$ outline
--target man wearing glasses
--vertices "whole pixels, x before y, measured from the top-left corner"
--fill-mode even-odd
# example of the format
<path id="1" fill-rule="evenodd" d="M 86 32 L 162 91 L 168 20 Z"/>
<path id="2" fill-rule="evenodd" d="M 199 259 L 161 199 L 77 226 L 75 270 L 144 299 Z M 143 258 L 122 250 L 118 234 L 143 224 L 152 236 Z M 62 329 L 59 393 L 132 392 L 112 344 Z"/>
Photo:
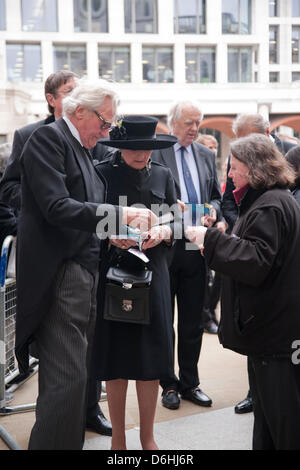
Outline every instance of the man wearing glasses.
<path id="1" fill-rule="evenodd" d="M 1 201 L 11 207 L 17 216 L 21 208 L 21 175 L 20 158 L 24 147 L 31 134 L 41 126 L 50 124 L 62 116 L 63 109 L 62 100 L 70 95 L 78 82 L 78 76 L 74 73 L 70 71 L 61 70 L 51 74 L 45 82 L 44 88 L 44 92 L 48 107 L 49 115 L 46 119 L 30 124 L 15 131 L 12 149 L 3 177 L 0 183 L 0 195 Z M 101 394 L 101 383 L 92 382 L 89 388 L 89 405 L 87 411 L 87 428 L 102 435 L 111 435 L 112 432 L 111 425 L 102 412 L 98 404 Z M 106 158 L 110 155 L 110 151 L 104 146 L 99 144 L 92 149 L 92 154 L 94 159 L 99 161 Z M 104 121 L 102 126 L 105 130 L 109 128 L 111 123 Z M 24 375 L 28 375 L 28 370 L 22 371 Z M 35 350 L 31 349 L 32 356 L 34 356 Z M 103 119 L 99 114 L 99 120 Z"/>
<path id="2" fill-rule="evenodd" d="M 39 395 L 37 401 L 36 420 L 30 436 L 29 450 L 79 450 L 83 448 L 85 426 L 88 371 L 96 313 L 96 297 L 100 251 L 100 236 L 106 236 L 95 232 L 104 219 L 116 226 L 114 233 L 118 233 L 118 222 L 129 225 L 148 227 L 157 222 L 157 217 L 149 210 L 115 206 L 105 204 L 105 183 L 97 177 L 89 150 L 94 147 L 100 137 L 107 137 L 109 128 L 114 119 L 119 99 L 112 85 L 104 80 L 90 82 L 82 80 L 63 102 L 63 117 L 49 125 L 38 128 L 28 140 L 21 157 L 22 187 L 22 205 L 18 233 L 17 271 L 18 293 L 16 335 L 16 354 L 20 364 L 26 364 L 29 344 L 34 338 L 39 356 Z"/>

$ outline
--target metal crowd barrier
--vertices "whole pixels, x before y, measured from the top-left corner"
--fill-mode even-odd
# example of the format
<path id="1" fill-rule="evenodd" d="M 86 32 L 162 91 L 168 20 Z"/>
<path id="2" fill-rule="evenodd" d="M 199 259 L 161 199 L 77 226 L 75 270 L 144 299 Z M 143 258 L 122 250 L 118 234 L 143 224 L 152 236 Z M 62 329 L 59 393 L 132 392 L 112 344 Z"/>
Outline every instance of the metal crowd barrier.
<path id="1" fill-rule="evenodd" d="M 16 362 L 14 351 L 15 345 L 16 302 L 16 282 L 15 269 L 16 247 L 16 237 L 9 236 L 5 238 L 2 246 L 0 264 L 0 416 L 35 410 L 35 403 L 9 407 L 6 406 L 13 399 L 13 392 L 34 374 L 38 369 L 38 363 L 36 359 L 30 358 L 30 369 L 28 374 L 22 376 L 19 372 Z M 19 450 L 17 445 L 6 432 L 2 426 L 0 426 L 0 436 L 12 450 Z"/>

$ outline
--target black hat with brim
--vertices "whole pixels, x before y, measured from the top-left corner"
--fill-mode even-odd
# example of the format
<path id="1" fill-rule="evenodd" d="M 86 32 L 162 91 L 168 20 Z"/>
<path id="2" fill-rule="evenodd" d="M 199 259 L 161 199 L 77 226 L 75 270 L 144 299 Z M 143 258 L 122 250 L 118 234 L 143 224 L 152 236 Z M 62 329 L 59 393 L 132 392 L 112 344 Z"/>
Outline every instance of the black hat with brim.
<path id="1" fill-rule="evenodd" d="M 101 144 L 121 149 L 140 150 L 153 150 L 167 148 L 173 145 L 177 142 L 177 137 L 165 134 L 155 134 L 155 130 L 158 122 L 157 118 L 146 116 L 127 116 L 120 121 L 117 126 L 113 127 L 110 133 L 110 137 L 98 140 Z"/>

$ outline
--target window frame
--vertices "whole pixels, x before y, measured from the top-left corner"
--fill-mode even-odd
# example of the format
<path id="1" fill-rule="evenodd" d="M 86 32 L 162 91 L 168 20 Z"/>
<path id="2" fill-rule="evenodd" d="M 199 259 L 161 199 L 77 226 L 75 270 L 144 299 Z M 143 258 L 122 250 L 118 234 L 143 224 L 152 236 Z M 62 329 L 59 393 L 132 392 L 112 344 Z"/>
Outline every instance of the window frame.
<path id="1" fill-rule="evenodd" d="M 57 48 L 61 48 L 63 47 L 67 49 L 67 60 L 68 68 L 66 67 L 60 67 L 60 69 L 71 71 L 78 74 L 80 76 L 88 75 L 87 74 L 87 65 L 88 67 L 87 60 L 87 48 L 86 43 L 81 44 L 79 43 L 53 43 L 53 61 L 55 64 L 55 53 L 57 49 Z M 71 61 L 70 59 L 70 55 L 72 51 L 72 48 L 77 48 L 75 47 L 80 47 L 84 49 L 85 55 L 85 69 L 81 71 L 77 71 L 75 67 L 72 67 Z M 58 70 L 59 69 L 54 67 L 54 68 Z"/>
<path id="2" fill-rule="evenodd" d="M 188 49 L 196 49 L 197 56 L 196 57 L 196 70 L 197 80 L 195 81 L 188 81 L 187 79 L 187 75 L 185 76 L 186 82 L 187 83 L 202 83 L 200 84 L 207 83 L 216 83 L 216 46 L 212 45 L 213 46 L 207 45 L 186 45 L 185 50 L 185 61 L 186 73 L 187 71 L 187 57 Z M 205 81 L 201 80 L 201 70 L 202 72 L 201 63 L 201 50 L 205 50 L 203 49 L 210 49 L 210 52 L 215 56 L 213 57 L 214 63 L 214 80 L 212 81 Z"/>
<path id="3" fill-rule="evenodd" d="M 7 29 L 6 18 L 6 4 L 5 0 L 0 0 L 0 31 L 4 31 Z"/>
<path id="4" fill-rule="evenodd" d="M 19 80 L 10 80 L 8 76 L 7 79 L 7 80 L 12 83 L 33 83 L 38 82 L 40 85 L 43 81 L 43 75 L 42 71 L 43 69 L 42 54 L 42 50 L 41 43 L 39 42 L 20 42 L 8 41 L 6 44 L 6 67 L 7 75 L 8 75 L 8 62 L 7 58 L 8 54 L 8 47 L 11 46 L 20 46 L 21 50 L 19 51 L 23 57 L 23 64 L 22 71 L 23 69 L 22 78 Z M 26 65 L 24 59 L 25 55 L 25 51 L 24 49 L 28 46 L 37 46 L 39 49 L 39 57 L 40 55 L 39 64 L 39 68 L 41 75 L 39 80 L 35 79 L 31 80 L 28 80 L 25 75 L 26 67 Z"/>
<path id="5" fill-rule="evenodd" d="M 136 0 L 124 0 L 124 28 L 125 34 L 158 34 L 158 4 L 157 0 L 152 0 L 153 2 L 154 9 L 153 20 L 153 32 L 149 33 L 150 32 L 137 32 L 136 29 Z M 126 7 L 125 3 L 126 1 L 130 2 L 130 23 L 131 29 L 130 31 L 126 31 L 126 19 L 125 15 Z"/>
<path id="6" fill-rule="evenodd" d="M 291 46 L 292 64 L 299 64 L 300 62 L 300 25 L 292 25 L 292 29 Z M 297 37 L 298 44 L 297 61 L 294 61 L 293 45 L 294 41 L 294 37 L 293 35 L 294 31 L 298 31 L 298 39 Z"/>
<path id="7" fill-rule="evenodd" d="M 187 32 L 187 33 L 179 31 L 179 23 L 178 6 L 178 2 L 183 0 L 173 0 L 174 16 L 174 34 L 207 34 L 207 9 L 206 0 L 195 0 L 197 1 L 197 5 L 196 7 L 197 11 L 195 16 L 196 18 L 196 31 L 194 32 Z M 202 25 L 200 22 L 200 13 L 201 9 L 200 6 L 200 2 L 202 2 L 204 23 L 203 21 Z M 203 31 L 201 31 L 201 27 L 203 27 Z"/>
<path id="8" fill-rule="evenodd" d="M 86 30 L 75 31 L 75 13 L 74 15 L 73 20 L 73 24 L 74 32 L 77 33 L 87 33 L 102 34 L 109 33 L 109 16 L 108 0 L 104 0 L 106 1 L 106 26 L 105 31 L 93 31 L 92 7 L 92 0 L 86 0 L 88 8 L 87 13 L 87 30 L 85 31 Z M 75 2 L 78 0 L 73 0 L 73 11 L 75 12 Z"/>
<path id="9" fill-rule="evenodd" d="M 254 68 L 256 50 L 255 46 L 237 45 L 229 45 L 227 51 L 228 64 L 227 71 L 227 79 L 228 83 L 255 83 L 255 66 Z M 252 52 L 251 53 L 251 68 L 250 72 L 251 76 L 251 80 L 249 81 L 243 81 L 241 80 L 242 76 L 241 57 L 241 53 L 242 49 L 247 49 Z M 239 53 L 238 62 L 238 68 L 239 80 L 237 81 L 233 81 L 229 80 L 229 75 L 230 71 L 229 66 L 229 53 L 231 49 L 238 49 Z"/>
<path id="10" fill-rule="evenodd" d="M 242 35 L 248 35 L 252 34 L 252 20 L 253 4 L 252 0 L 244 0 L 247 1 L 248 3 L 248 26 L 247 24 L 248 29 L 247 33 L 243 33 L 241 30 L 241 23 L 242 25 L 241 16 L 241 3 L 243 0 L 236 0 L 238 3 L 238 9 L 237 7 L 238 15 L 238 31 L 236 32 L 225 32 L 224 29 L 223 22 L 223 18 L 224 10 L 223 4 L 223 0 L 222 1 L 222 8 L 221 12 L 222 18 L 222 34 L 227 35 L 227 34 Z"/>
<path id="11" fill-rule="evenodd" d="M 279 62 L 279 26 L 277 25 L 269 25 L 269 64 L 278 64 Z M 271 55 L 272 53 L 275 54 L 275 61 L 271 61 Z M 271 39 L 270 35 L 272 30 L 274 31 L 274 39 Z M 270 49 L 274 41 L 275 45 L 275 46 L 273 51 Z"/>
<path id="12" fill-rule="evenodd" d="M 142 65 L 144 65 L 144 51 L 147 49 L 152 49 L 154 52 L 154 68 L 153 66 L 155 79 L 153 81 L 149 81 L 144 79 L 144 71 L 143 69 L 142 77 L 143 83 L 161 83 L 159 84 L 168 83 L 174 83 L 174 47 L 169 45 L 143 45 L 142 50 Z M 157 52 L 161 49 L 169 49 L 172 53 L 172 81 L 159 81 L 158 79 L 159 75 L 159 67 L 161 67 L 158 62 L 158 56 Z"/>
<path id="13" fill-rule="evenodd" d="M 98 44 L 98 73 L 99 77 L 102 77 L 107 79 L 111 79 L 117 83 L 130 83 L 132 82 L 131 73 L 131 51 L 130 44 L 126 45 L 120 44 Z M 105 77 L 104 75 L 100 75 L 100 56 L 101 48 L 106 49 L 104 48 L 111 49 L 111 67 L 113 71 L 113 61 L 116 53 L 116 49 L 119 48 L 123 48 L 128 50 L 128 73 L 129 77 L 128 81 L 124 81 L 124 82 L 116 80 L 116 78 L 114 74 L 113 73 L 111 77 Z"/>
<path id="14" fill-rule="evenodd" d="M 23 14 L 25 9 L 24 0 L 21 0 L 20 4 L 21 12 L 21 19 L 22 31 L 25 32 L 59 32 L 59 28 L 58 9 L 58 2 L 59 1 L 55 0 L 55 8 L 56 12 L 55 17 L 55 29 L 47 29 L 44 27 L 41 29 L 24 29 L 25 26 L 24 21 L 24 16 Z M 44 13 L 42 18 L 40 19 L 44 26 L 45 21 L 48 17 L 47 15 L 46 17 L 45 5 L 45 1 L 47 0 L 43 0 L 43 11 Z M 35 1 L 37 0 L 33 0 L 31 1 Z"/>

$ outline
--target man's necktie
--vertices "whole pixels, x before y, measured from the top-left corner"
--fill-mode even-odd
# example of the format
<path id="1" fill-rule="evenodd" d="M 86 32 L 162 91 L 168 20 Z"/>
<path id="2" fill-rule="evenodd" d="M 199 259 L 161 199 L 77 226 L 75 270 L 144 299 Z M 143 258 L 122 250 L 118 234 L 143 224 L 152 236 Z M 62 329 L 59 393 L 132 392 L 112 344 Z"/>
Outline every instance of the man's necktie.
<path id="1" fill-rule="evenodd" d="M 180 148 L 181 152 L 181 158 L 183 175 L 186 188 L 188 196 L 188 202 L 191 204 L 196 204 L 198 203 L 198 199 L 196 190 L 193 181 L 190 170 L 186 161 L 184 153 L 186 149 L 183 146 Z M 196 207 L 192 206 L 192 222 L 194 226 L 196 223 Z"/>

